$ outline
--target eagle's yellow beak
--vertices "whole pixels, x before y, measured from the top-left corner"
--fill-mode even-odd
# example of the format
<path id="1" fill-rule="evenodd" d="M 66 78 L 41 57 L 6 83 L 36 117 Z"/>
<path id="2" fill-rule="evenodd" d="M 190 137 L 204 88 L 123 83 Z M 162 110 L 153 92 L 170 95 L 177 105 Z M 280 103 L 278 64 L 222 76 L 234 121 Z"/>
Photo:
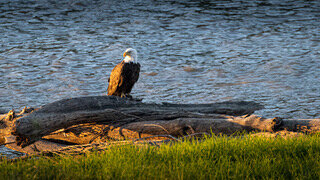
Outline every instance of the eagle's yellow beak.
<path id="1" fill-rule="evenodd" d="M 124 52 L 123 57 L 126 57 L 127 53 L 128 52 Z"/>

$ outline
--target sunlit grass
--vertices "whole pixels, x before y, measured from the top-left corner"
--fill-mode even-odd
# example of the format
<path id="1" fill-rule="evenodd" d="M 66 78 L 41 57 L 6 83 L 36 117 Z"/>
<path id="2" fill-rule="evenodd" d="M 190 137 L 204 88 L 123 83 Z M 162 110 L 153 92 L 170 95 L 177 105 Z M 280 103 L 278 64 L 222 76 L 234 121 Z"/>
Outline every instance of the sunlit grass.
<path id="1" fill-rule="evenodd" d="M 101 152 L 94 152 L 79 156 L 70 156 L 66 155 L 62 157 L 58 156 L 49 158 L 44 157 L 27 160 L 20 160 L 16 162 L 11 162 L 4 160 L 0 161 L 0 176 L 4 179 L 228 179 L 232 178 L 237 179 L 320 179 L 320 136 L 304 136 L 290 139 L 255 137 L 248 136 L 242 137 L 219 137 L 215 136 L 206 138 L 203 142 L 192 141 L 188 141 L 171 145 L 164 145 L 160 147 L 143 147 L 128 146 L 112 147 L 108 150 Z"/>

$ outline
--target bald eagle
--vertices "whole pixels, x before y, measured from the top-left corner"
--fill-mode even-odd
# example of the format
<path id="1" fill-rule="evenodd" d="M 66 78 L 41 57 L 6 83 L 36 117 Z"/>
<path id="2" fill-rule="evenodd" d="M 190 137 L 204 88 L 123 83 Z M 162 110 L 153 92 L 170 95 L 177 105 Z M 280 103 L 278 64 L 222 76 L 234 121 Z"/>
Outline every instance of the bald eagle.
<path id="1" fill-rule="evenodd" d="M 130 97 L 130 93 L 134 85 L 137 81 L 139 77 L 140 69 L 140 65 L 137 61 L 137 52 L 136 50 L 132 48 L 127 48 L 123 55 L 124 58 L 123 61 L 114 67 L 112 71 L 108 80 L 109 83 L 107 91 L 107 95 L 111 96 Z"/>

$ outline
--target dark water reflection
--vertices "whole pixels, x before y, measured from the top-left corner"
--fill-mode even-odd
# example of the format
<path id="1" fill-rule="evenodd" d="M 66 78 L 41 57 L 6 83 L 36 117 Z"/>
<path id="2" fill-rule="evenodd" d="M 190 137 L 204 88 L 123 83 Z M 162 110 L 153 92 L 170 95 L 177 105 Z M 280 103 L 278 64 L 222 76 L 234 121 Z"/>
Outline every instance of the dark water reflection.
<path id="1" fill-rule="evenodd" d="M 320 1 L 251 1 L 245 2 L 236 0 L 230 1 L 116 1 L 66 0 L 62 1 L 48 0 L 1 0 L 0 5 L 0 76 L 0 109 L 20 108 L 25 105 L 35 107 L 64 98 L 92 95 L 105 95 L 107 76 L 115 65 L 120 62 L 124 50 L 131 46 L 138 50 L 142 70 L 139 82 L 134 87 L 132 95 L 139 98 L 143 98 L 145 102 L 208 103 L 229 100 L 250 100 L 260 102 L 267 108 L 257 113 L 267 117 L 279 116 L 289 118 L 319 118 L 320 100 L 320 57 L 320 22 Z"/>

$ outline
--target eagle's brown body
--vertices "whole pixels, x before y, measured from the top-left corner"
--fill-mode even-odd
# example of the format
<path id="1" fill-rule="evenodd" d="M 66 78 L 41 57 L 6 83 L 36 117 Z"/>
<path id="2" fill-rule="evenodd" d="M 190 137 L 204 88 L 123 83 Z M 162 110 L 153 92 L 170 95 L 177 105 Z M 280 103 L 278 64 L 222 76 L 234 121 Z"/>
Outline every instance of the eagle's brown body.
<path id="1" fill-rule="evenodd" d="M 140 69 L 140 65 L 139 63 L 129 62 L 122 61 L 122 62 L 115 66 L 111 73 L 110 77 L 108 81 L 109 83 L 107 91 L 107 95 L 110 95 L 124 97 L 128 95 L 131 91 L 134 85 L 137 81 L 139 77 Z"/>

